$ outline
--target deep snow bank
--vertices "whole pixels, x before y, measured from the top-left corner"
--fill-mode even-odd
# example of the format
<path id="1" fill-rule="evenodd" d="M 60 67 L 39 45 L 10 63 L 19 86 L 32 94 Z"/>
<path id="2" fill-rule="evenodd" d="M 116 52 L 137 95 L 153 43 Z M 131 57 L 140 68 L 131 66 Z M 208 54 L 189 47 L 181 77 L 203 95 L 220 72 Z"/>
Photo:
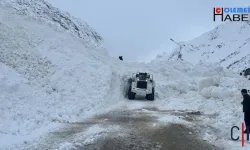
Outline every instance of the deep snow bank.
<path id="1" fill-rule="evenodd" d="M 240 90 L 244 88 L 249 89 L 250 85 L 250 81 L 230 71 L 225 69 L 217 63 L 192 65 L 184 61 L 169 61 L 164 58 L 157 59 L 148 64 L 150 69 L 155 71 L 157 84 L 156 87 L 159 97 L 158 104 L 158 108 L 165 110 L 170 110 L 199 111 L 204 115 L 201 118 L 205 127 L 206 135 L 204 135 L 204 139 L 219 145 L 225 146 L 229 149 L 240 149 L 242 144 L 231 143 L 230 135 L 231 127 L 236 125 L 240 127 L 244 119 L 241 102 L 242 102 L 242 98 Z M 215 132 L 210 129 L 214 127 Z"/>
<path id="2" fill-rule="evenodd" d="M 89 116 L 97 112 L 102 109 L 106 109 L 110 105 L 119 102 L 120 93 L 114 90 L 120 90 L 114 87 L 120 82 L 120 76 L 116 73 L 117 67 L 121 72 L 120 61 L 110 58 L 100 44 L 100 41 L 96 41 L 94 35 L 98 35 L 93 30 L 83 25 L 79 26 L 79 34 L 87 35 L 80 37 L 75 32 L 71 31 L 71 22 L 68 18 L 68 30 L 56 25 L 56 22 L 53 23 L 48 16 L 53 13 L 56 17 L 65 15 L 58 11 L 56 15 L 53 8 L 48 7 L 44 13 L 35 14 L 35 10 L 41 5 L 46 4 L 42 1 L 0 1 L 0 8 L 0 100 L 1 104 L 0 109 L 1 118 L 0 127 L 0 149 L 31 139 L 42 134 L 52 128 L 63 123 L 72 122 Z M 24 10 L 25 14 L 20 13 L 19 8 Z M 92 37 L 90 33 L 94 34 Z"/>
<path id="3" fill-rule="evenodd" d="M 241 102 L 242 98 L 240 91 L 243 88 L 249 89 L 250 85 L 250 81 L 224 68 L 218 63 L 204 63 L 196 65 L 193 65 L 185 61 L 170 61 L 164 58 L 159 59 L 156 59 L 150 63 L 146 64 L 132 63 L 125 66 L 128 70 L 139 71 L 137 70 L 147 71 L 153 73 L 155 78 L 157 99 L 153 103 L 147 104 L 136 104 L 137 106 L 130 106 L 134 108 L 142 108 L 146 106 L 153 106 L 163 110 L 186 111 L 200 111 L 202 115 L 200 118 L 203 123 L 205 132 L 204 139 L 216 144 L 224 146 L 228 149 L 240 149 L 242 144 L 231 143 L 230 135 L 231 127 L 236 125 L 240 127 L 244 119 Z M 234 135 L 237 135 L 236 130 Z"/>

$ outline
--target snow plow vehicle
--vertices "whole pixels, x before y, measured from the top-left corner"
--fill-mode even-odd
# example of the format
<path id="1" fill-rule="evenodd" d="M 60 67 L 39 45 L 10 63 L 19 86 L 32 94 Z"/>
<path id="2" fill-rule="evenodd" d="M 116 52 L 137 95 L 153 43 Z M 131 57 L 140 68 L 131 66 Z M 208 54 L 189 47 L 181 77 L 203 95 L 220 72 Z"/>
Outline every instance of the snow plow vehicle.
<path id="1" fill-rule="evenodd" d="M 155 97 L 155 83 L 153 79 L 153 75 L 148 73 L 143 73 L 139 72 L 132 75 L 132 79 L 131 77 L 128 82 L 129 82 L 127 94 L 128 95 L 128 99 L 132 100 L 135 99 L 136 95 L 141 96 L 145 96 L 147 100 L 149 100 L 153 101 Z"/>

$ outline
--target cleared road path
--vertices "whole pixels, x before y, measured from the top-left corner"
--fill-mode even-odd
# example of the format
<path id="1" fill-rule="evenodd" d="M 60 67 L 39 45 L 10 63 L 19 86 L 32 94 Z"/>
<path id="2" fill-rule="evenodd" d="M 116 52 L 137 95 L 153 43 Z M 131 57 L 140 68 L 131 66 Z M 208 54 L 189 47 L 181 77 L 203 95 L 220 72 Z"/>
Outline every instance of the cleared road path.
<path id="1" fill-rule="evenodd" d="M 146 108 L 132 111 L 130 110 L 117 110 L 97 117 L 93 120 L 107 120 L 101 124 L 106 125 L 113 125 L 122 127 L 119 131 L 110 132 L 106 135 L 95 140 L 93 143 L 82 146 L 77 147 L 77 150 L 217 150 L 221 149 L 214 146 L 202 140 L 198 134 L 201 131 L 189 128 L 184 125 L 180 124 L 163 124 L 158 121 L 157 115 L 151 115 L 151 113 L 155 114 L 159 114 L 159 118 L 161 115 L 167 115 L 184 116 L 187 121 L 195 120 L 195 117 L 200 116 L 199 112 L 188 112 L 190 113 L 180 112 L 180 113 L 173 111 L 163 111 L 161 112 L 155 108 Z"/>
<path id="2" fill-rule="evenodd" d="M 190 112 L 169 110 L 163 111 L 158 110 L 156 107 L 144 107 L 132 110 L 125 107 L 114 110 L 104 114 L 96 116 L 85 121 L 65 124 L 65 128 L 59 129 L 58 131 L 52 132 L 41 141 L 37 142 L 40 144 L 35 144 L 35 147 L 27 147 L 27 149 L 35 149 L 39 150 L 50 149 L 58 149 L 61 143 L 70 142 L 74 147 L 62 149 L 63 150 L 222 150 L 222 148 L 218 148 L 203 140 L 200 135 L 202 134 L 204 128 L 200 122 L 198 117 L 207 117 L 198 112 Z M 180 118 L 184 123 L 178 121 L 173 123 L 172 118 Z M 188 126 L 185 122 L 195 124 L 195 126 Z M 105 129 L 109 129 L 104 132 L 98 131 L 100 128 Z"/>

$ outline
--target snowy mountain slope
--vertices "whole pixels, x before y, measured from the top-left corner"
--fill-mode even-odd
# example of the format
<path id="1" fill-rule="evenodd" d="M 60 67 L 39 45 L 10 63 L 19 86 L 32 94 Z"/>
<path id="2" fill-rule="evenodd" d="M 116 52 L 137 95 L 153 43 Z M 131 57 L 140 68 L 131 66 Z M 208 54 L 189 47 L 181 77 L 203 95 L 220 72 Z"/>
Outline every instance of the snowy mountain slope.
<path id="1" fill-rule="evenodd" d="M 119 94 L 115 91 L 114 84 L 119 84 L 120 77 L 116 73 L 117 67 L 122 71 L 119 60 L 115 60 L 107 55 L 107 51 L 101 47 L 102 40 L 96 40 L 97 34 L 87 26 L 83 24 L 79 27 L 79 36 L 75 33 L 69 25 L 67 29 L 63 28 L 45 16 L 41 16 L 31 12 L 36 8 L 40 8 L 35 4 L 46 4 L 42 1 L 5 1 L 1 0 L 0 7 L 0 91 L 0 100 L 1 104 L 0 109 L 1 118 L 0 129 L 0 150 L 32 138 L 43 134 L 50 129 L 68 122 L 73 122 L 98 112 L 103 109 L 107 109 L 112 104 L 120 101 Z M 28 14 L 21 14 L 15 10 L 21 6 L 20 2 L 30 3 L 23 8 Z M 111 95 L 112 91 L 117 94 Z M 63 15 L 58 12 L 58 16 Z M 85 36 L 88 32 L 90 36 Z M 113 68 L 112 64 L 117 64 Z"/>
<path id="2" fill-rule="evenodd" d="M 249 49 L 250 45 L 250 22 L 242 22 L 238 23 L 234 22 L 229 22 L 219 26 L 212 30 L 190 41 L 181 43 L 181 44 L 185 45 L 182 49 L 178 48 L 170 55 L 168 59 L 177 59 L 180 51 L 183 59 L 193 63 L 208 62 L 221 62 L 222 66 L 228 69 L 231 69 L 235 71 L 240 71 L 250 66 L 250 53 Z"/>
<path id="3" fill-rule="evenodd" d="M 135 107 L 131 101 L 124 100 L 124 85 L 128 77 L 136 71 L 149 72 L 153 73 L 156 81 L 156 101 L 146 104 L 156 106 L 162 109 L 177 110 L 198 110 L 208 115 L 218 116 L 214 120 L 207 118 L 204 119 L 204 124 L 211 124 L 215 127 L 222 130 L 220 134 L 220 139 L 228 134 L 231 126 L 242 122 L 241 99 L 239 92 L 240 88 L 248 88 L 250 83 L 227 70 L 225 70 L 218 64 L 209 64 L 193 65 L 185 61 L 168 61 L 167 57 L 162 57 L 155 60 L 148 64 L 140 63 L 126 63 L 109 57 L 99 41 L 94 36 L 84 36 L 93 31 L 86 26 L 81 28 L 80 35 L 74 29 L 74 25 L 68 23 L 66 29 L 57 22 L 52 19 L 49 12 L 53 12 L 54 8 L 44 7 L 47 3 L 38 0 L 34 1 L 7 1 L 0 0 L 0 100 L 1 104 L 0 109 L 0 149 L 10 148 L 17 149 L 22 149 L 18 147 L 14 144 L 33 143 L 28 140 L 32 140 L 36 137 L 44 134 L 51 129 L 62 126 L 72 122 L 80 121 L 96 113 L 106 110 L 111 107 L 118 107 L 120 103 L 125 104 L 129 103 Z M 36 12 L 41 5 L 41 12 L 46 12 L 45 14 Z M 16 9 L 21 9 L 27 12 L 24 14 Z M 57 17 L 62 13 L 59 10 Z"/>
<path id="4" fill-rule="evenodd" d="M 14 8 L 16 10 L 17 14 L 29 16 L 32 16 L 32 19 L 35 19 L 40 22 L 44 22 L 48 23 L 52 27 L 56 25 L 61 27 L 64 29 L 61 31 L 65 32 L 65 30 L 72 33 L 82 39 L 83 39 L 84 45 L 87 47 L 97 47 L 103 44 L 103 38 L 86 23 L 76 18 L 65 12 L 61 11 L 50 4 L 43 0 L 1 0 L 0 3 L 1 3 L 6 6 Z"/>

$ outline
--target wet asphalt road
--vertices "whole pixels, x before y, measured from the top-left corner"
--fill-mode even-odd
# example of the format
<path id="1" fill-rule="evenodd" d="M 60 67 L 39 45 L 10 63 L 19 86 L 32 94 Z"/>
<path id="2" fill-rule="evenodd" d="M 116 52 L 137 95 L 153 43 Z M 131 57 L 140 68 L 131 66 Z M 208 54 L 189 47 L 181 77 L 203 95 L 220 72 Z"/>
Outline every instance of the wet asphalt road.
<path id="1" fill-rule="evenodd" d="M 178 112 L 171 110 L 161 111 L 153 107 L 149 107 L 147 108 L 143 108 L 132 110 L 123 108 L 109 112 L 105 114 L 99 115 L 84 121 L 66 124 L 65 128 L 52 132 L 35 146 L 27 146 L 27 150 L 31 149 L 42 150 L 50 149 L 51 150 L 58 149 L 61 144 L 67 142 L 73 143 L 75 147 L 71 149 L 64 149 L 67 150 L 221 150 L 224 148 L 219 148 L 201 139 L 201 135 L 203 131 L 203 127 L 195 119 L 203 115 L 199 112 L 184 112 L 186 111 Z M 87 136 L 88 129 L 97 125 L 104 128 L 112 128 L 107 133 L 101 134 L 90 143 L 84 143 L 85 139 L 84 138 L 80 139 L 79 136 L 83 135 Z M 176 123 L 160 122 L 158 119 L 163 116 L 171 116 L 182 117 L 184 120 L 195 124 L 195 127 L 189 127 L 185 125 Z M 111 127 L 119 127 L 118 130 Z M 78 140 L 74 140 L 76 136 Z"/>
<path id="2" fill-rule="evenodd" d="M 96 119 L 103 119 L 107 120 L 106 124 L 113 125 L 118 125 L 122 127 L 122 129 L 118 131 L 112 133 L 112 132 L 105 136 L 98 139 L 93 143 L 88 145 L 82 146 L 77 147 L 77 150 L 216 150 L 223 149 L 214 146 L 201 139 L 200 135 L 198 135 L 199 131 L 192 129 L 180 124 L 164 124 L 158 125 L 154 128 L 154 124 L 158 124 L 157 117 L 148 115 L 151 113 L 147 113 L 138 111 L 125 111 L 127 110 L 118 111 L 118 110 L 113 112 L 96 117 Z M 159 112 L 162 113 L 168 113 L 172 115 L 177 115 L 186 116 L 186 121 L 191 121 L 197 116 L 202 115 L 198 113 L 179 113 L 171 113 L 171 110 L 166 112 Z M 157 112 L 158 110 L 155 108 L 145 108 L 149 110 Z"/>

